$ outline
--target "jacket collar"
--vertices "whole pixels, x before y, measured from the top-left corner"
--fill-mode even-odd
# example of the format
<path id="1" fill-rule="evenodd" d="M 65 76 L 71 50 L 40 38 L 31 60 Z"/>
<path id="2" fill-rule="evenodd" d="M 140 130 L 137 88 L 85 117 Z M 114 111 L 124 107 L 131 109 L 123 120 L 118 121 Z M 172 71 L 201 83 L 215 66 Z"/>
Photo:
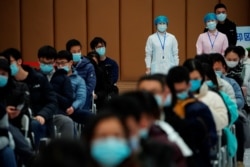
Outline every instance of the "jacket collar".
<path id="1" fill-rule="evenodd" d="M 195 97 L 199 99 L 200 98 L 204 97 L 207 93 L 209 89 L 206 83 L 204 82 L 201 86 L 198 94 L 195 94 Z"/>

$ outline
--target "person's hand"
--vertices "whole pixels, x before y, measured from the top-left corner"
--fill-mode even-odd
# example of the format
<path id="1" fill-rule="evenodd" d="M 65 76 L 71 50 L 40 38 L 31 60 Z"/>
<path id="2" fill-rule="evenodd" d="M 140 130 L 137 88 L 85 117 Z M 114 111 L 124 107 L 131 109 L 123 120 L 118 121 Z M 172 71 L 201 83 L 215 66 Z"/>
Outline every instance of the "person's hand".
<path id="1" fill-rule="evenodd" d="M 67 115 L 69 115 L 73 114 L 74 110 L 74 108 L 72 106 L 70 107 L 66 110 Z"/>
<path id="2" fill-rule="evenodd" d="M 93 96 L 95 100 L 99 97 L 94 93 L 93 92 Z"/>
<path id="3" fill-rule="evenodd" d="M 150 75 L 151 71 L 151 69 L 150 68 L 146 68 L 146 72 L 144 72 L 148 75 Z"/>
<path id="4" fill-rule="evenodd" d="M 37 116 L 33 118 L 35 119 L 42 125 L 44 125 L 45 121 L 45 119 L 41 116 Z"/>
<path id="5" fill-rule="evenodd" d="M 15 118 L 19 115 L 21 111 L 16 109 L 16 107 L 12 106 L 7 106 L 6 108 L 6 112 L 7 112 L 10 119 L 14 119 Z"/>

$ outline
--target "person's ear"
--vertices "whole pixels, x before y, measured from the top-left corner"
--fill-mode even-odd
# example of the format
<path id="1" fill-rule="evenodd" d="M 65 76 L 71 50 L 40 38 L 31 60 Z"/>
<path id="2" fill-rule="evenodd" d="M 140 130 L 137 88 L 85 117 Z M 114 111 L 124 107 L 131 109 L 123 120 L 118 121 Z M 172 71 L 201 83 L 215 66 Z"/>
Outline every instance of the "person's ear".
<path id="1" fill-rule="evenodd" d="M 190 89 L 191 85 L 190 80 L 188 83 L 188 89 Z"/>
<path id="2" fill-rule="evenodd" d="M 18 59 L 17 61 L 17 65 L 21 66 L 23 62 L 22 59 Z"/>
<path id="3" fill-rule="evenodd" d="M 70 60 L 69 63 L 70 66 L 74 65 L 73 64 L 73 60 Z"/>

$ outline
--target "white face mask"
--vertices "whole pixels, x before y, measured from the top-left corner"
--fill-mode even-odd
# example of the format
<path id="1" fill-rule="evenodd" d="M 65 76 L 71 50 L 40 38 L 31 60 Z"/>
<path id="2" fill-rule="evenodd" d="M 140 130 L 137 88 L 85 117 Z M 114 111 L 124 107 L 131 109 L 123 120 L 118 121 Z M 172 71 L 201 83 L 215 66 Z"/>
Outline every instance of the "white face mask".
<path id="1" fill-rule="evenodd" d="M 237 61 L 230 61 L 226 60 L 226 63 L 229 68 L 233 68 L 237 66 L 239 62 Z"/>

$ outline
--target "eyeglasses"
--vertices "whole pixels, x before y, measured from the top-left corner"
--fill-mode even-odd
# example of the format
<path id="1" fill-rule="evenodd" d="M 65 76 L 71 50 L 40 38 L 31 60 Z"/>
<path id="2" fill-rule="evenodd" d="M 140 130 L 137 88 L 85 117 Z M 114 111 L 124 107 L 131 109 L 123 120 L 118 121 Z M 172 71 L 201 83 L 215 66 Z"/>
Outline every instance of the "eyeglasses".
<path id="1" fill-rule="evenodd" d="M 58 66 L 63 66 L 67 65 L 68 62 L 67 62 L 61 61 L 63 62 L 55 62 L 55 65 Z"/>

